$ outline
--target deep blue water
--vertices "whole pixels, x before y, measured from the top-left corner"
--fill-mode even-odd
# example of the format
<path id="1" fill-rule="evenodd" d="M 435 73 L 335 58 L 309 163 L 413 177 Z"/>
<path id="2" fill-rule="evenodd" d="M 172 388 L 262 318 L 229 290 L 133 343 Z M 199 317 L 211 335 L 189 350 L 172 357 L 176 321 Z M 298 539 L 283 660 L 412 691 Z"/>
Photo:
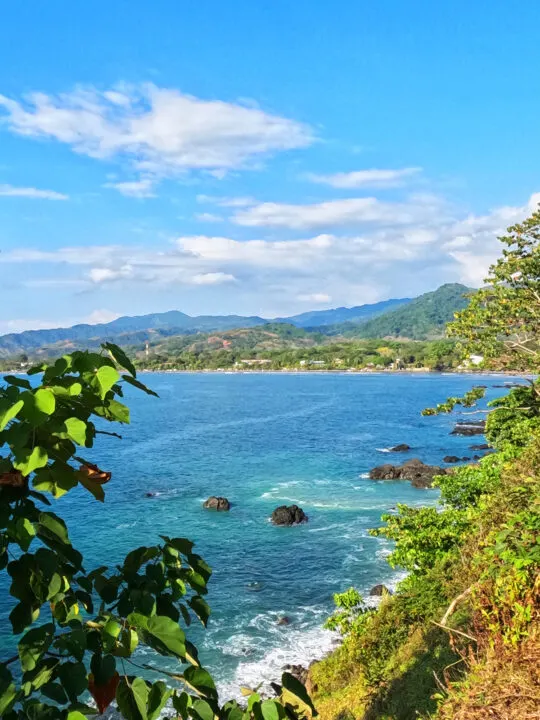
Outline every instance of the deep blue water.
<path id="1" fill-rule="evenodd" d="M 73 543 L 87 555 L 86 567 L 119 561 L 132 547 L 157 541 L 159 534 L 189 537 L 214 570 L 208 600 L 213 610 L 208 630 L 188 630 L 188 636 L 198 644 L 202 659 L 228 691 L 264 679 L 275 679 L 286 662 L 305 662 L 327 651 L 334 639 L 320 627 L 332 608 L 332 594 L 353 585 L 366 592 L 376 582 L 392 583 L 400 576 L 384 562 L 391 546 L 383 539 L 370 538 L 368 530 L 379 525 L 381 514 L 401 501 L 415 506 L 436 502 L 437 490 L 416 490 L 406 482 L 373 482 L 364 477 L 370 468 L 391 458 L 379 450 L 403 441 L 412 446 L 410 454 L 391 456 L 396 462 L 412 457 L 439 464 L 445 454 L 471 455 L 468 446 L 483 439 L 449 436 L 455 417 L 421 417 L 421 409 L 451 395 L 461 394 L 474 383 L 499 384 L 501 378 L 453 375 L 248 374 L 147 374 L 142 379 L 161 395 L 159 399 L 129 392 L 133 424 L 124 430 L 124 441 L 101 437 L 93 456 L 103 468 L 114 471 L 103 506 L 79 488 L 60 500 L 58 509 L 68 522 Z M 307 524 L 290 528 L 272 526 L 267 519 L 277 504 L 297 502 L 310 517 Z M 202 503 L 210 494 L 225 495 L 233 504 L 230 513 L 213 513 L 202 509 Z M 7 634 L 5 588 L 1 594 L 2 634 Z M 290 626 L 277 626 L 277 619 L 284 614 L 292 620 Z M 490 398 L 505 391 L 490 388 Z M 144 497 L 149 490 L 157 493 L 157 497 Z M 258 582 L 258 593 L 248 586 Z"/>

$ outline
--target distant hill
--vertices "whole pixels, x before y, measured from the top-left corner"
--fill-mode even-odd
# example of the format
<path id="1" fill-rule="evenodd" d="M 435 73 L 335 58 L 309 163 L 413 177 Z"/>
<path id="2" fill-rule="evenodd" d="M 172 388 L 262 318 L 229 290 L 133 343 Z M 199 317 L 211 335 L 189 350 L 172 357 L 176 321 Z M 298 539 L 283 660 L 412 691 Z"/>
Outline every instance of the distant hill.
<path id="1" fill-rule="evenodd" d="M 467 306 L 468 302 L 466 295 L 472 290 L 461 284 L 445 284 L 436 290 L 422 295 L 405 305 L 379 316 L 357 325 L 350 323 L 342 324 L 331 328 L 332 334 L 337 334 L 362 338 L 405 338 L 417 340 L 432 339 L 444 337 L 446 324 L 452 320 L 455 312 Z"/>
<path id="2" fill-rule="evenodd" d="M 412 300 L 411 298 L 405 298 L 401 299 L 391 299 L 373 304 L 366 304 L 349 308 L 345 307 L 341 307 L 333 309 L 310 311 L 285 318 L 280 318 L 279 321 L 291 323 L 299 327 L 308 328 L 312 328 L 325 326 L 347 322 L 360 322 L 377 316 L 403 305 L 409 304 Z"/>
<path id="3" fill-rule="evenodd" d="M 405 337 L 413 339 L 422 339 L 442 336 L 445 323 L 451 320 L 455 311 L 465 306 L 467 302 L 463 296 L 468 290 L 464 285 L 443 285 L 437 290 L 414 299 L 394 299 L 354 307 L 312 311 L 289 317 L 270 320 L 255 316 L 190 316 L 179 311 L 172 311 L 139 316 L 123 316 L 111 322 L 97 325 L 81 324 L 72 327 L 29 331 L 0 336 L 0 357 L 8 358 L 23 354 L 31 356 L 53 356 L 81 348 L 97 348 L 102 342 L 111 341 L 123 346 L 138 346 L 148 341 L 154 344 L 167 338 L 202 333 L 217 333 L 234 329 L 283 324 L 330 335 L 341 335 L 352 337 Z"/>
<path id="4" fill-rule="evenodd" d="M 40 351 L 44 353 L 61 352 L 78 348 L 89 348 L 98 347 L 103 341 L 113 341 L 121 345 L 134 345 L 163 336 L 228 329 L 240 327 L 249 327 L 264 324 L 267 320 L 254 316 L 245 317 L 233 315 L 225 316 L 204 316 L 192 317 L 179 311 L 168 312 L 139 316 L 124 316 L 108 323 L 92 325 L 88 324 L 81 324 L 68 328 L 62 328 L 27 331 L 0 336 L 0 356 L 5 357 L 23 353 L 33 354 Z"/>
<path id="5" fill-rule="evenodd" d="M 9 357 L 19 354 L 57 354 L 79 348 L 95 348 L 105 341 L 113 341 L 124 346 L 141 344 L 148 340 L 153 342 L 163 337 L 201 332 L 214 332 L 238 328 L 254 327 L 270 323 L 286 323 L 305 328 L 316 328 L 349 320 L 369 319 L 393 307 L 411 301 L 395 299 L 369 305 L 310 312 L 288 318 L 281 318 L 270 320 L 255 316 L 191 316 L 176 310 L 139 316 L 124 316 L 108 323 L 92 325 L 81 324 L 68 328 L 62 328 L 27 331 L 0 336 L 0 357 Z"/>

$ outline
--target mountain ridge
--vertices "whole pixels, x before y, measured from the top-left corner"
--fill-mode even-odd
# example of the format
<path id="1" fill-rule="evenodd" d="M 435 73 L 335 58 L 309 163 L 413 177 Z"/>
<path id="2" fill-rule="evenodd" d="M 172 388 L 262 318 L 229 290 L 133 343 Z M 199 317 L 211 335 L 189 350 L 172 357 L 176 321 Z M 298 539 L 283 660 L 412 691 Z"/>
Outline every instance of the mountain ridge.
<path id="1" fill-rule="evenodd" d="M 92 325 L 81 323 L 68 328 L 56 328 L 24 331 L 0 336 L 0 358 L 24 354 L 57 354 L 79 348 L 97 348 L 102 342 L 111 341 L 124 346 L 138 345 L 172 336 L 214 332 L 276 324 L 286 324 L 317 333 L 358 337 L 410 337 L 414 339 L 440 335 L 446 322 L 452 319 L 454 312 L 467 304 L 463 295 L 471 289 L 459 284 L 446 284 L 434 291 L 412 298 L 394 298 L 371 304 L 310 311 L 293 316 L 270 319 L 258 316 L 222 315 L 191 316 L 177 310 L 133 316 L 122 316 L 110 322 Z"/>

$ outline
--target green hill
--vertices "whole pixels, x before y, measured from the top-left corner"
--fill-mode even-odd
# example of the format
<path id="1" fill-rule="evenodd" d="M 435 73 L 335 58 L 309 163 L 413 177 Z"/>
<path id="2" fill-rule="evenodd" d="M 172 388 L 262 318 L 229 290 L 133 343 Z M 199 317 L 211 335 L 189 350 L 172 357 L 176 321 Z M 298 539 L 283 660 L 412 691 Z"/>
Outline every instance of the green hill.
<path id="1" fill-rule="evenodd" d="M 349 323 L 333 326 L 333 333 L 351 337 L 372 338 L 380 337 L 405 338 L 419 340 L 440 338 L 444 336 L 446 323 L 452 321 L 455 312 L 464 308 L 469 303 L 466 294 L 471 290 L 462 284 L 445 284 L 436 290 L 422 295 L 406 305 L 359 324 Z"/>

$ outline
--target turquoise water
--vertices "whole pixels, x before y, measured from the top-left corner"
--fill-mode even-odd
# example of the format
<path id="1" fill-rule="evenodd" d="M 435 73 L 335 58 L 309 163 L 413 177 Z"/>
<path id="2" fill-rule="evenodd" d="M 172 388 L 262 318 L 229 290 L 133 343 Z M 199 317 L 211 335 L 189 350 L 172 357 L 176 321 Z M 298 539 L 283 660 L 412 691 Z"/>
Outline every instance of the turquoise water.
<path id="1" fill-rule="evenodd" d="M 305 663 L 325 653 L 336 639 L 320 627 L 332 608 L 332 594 L 353 585 L 365 592 L 376 582 L 394 583 L 400 576 L 384 562 L 391 548 L 385 540 L 369 537 L 368 530 L 379 525 L 380 515 L 400 502 L 416 505 L 436 502 L 437 490 L 416 490 L 406 482 L 373 482 L 364 477 L 371 467 L 389 460 L 382 450 L 401 441 L 412 446 L 412 452 L 391 457 L 397 462 L 412 457 L 439 464 L 445 454 L 472 455 L 468 446 L 483 439 L 449 436 L 455 417 L 423 418 L 420 409 L 450 395 L 461 394 L 474 383 L 499 384 L 500 378 L 457 375 L 235 374 L 147 374 L 143 378 L 161 397 L 157 399 L 131 392 L 132 425 L 125 430 L 123 441 L 102 437 L 94 454 L 103 468 L 114 472 L 103 506 L 78 489 L 59 501 L 59 509 L 67 520 L 73 543 L 87 555 L 86 567 L 120 561 L 129 549 L 158 540 L 158 534 L 189 537 L 214 570 L 208 599 L 213 611 L 208 630 L 188 629 L 188 636 L 199 645 L 202 660 L 215 674 L 223 690 L 236 695 L 240 685 L 278 678 L 284 663 Z M 309 516 L 308 524 L 290 528 L 273 527 L 267 519 L 277 504 L 297 502 Z M 202 502 L 211 494 L 227 496 L 233 504 L 230 513 L 213 513 L 202 509 Z M 5 589 L 1 601 L 3 635 L 7 629 Z M 288 626 L 277 626 L 277 619 L 284 614 L 292 621 Z M 490 389 L 490 398 L 505 391 Z"/>

